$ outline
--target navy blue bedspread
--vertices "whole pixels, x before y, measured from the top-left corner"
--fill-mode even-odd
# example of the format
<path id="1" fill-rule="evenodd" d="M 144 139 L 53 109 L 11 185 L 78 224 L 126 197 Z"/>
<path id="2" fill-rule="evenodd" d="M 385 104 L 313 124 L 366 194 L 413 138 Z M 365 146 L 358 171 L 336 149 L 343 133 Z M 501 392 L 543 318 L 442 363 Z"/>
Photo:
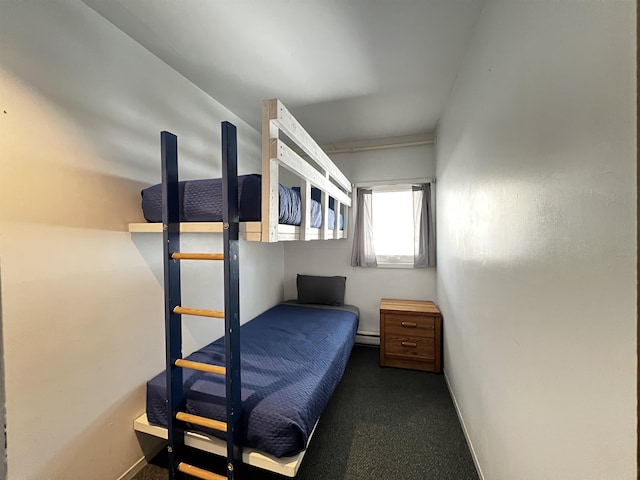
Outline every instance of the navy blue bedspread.
<path id="1" fill-rule="evenodd" d="M 243 446 L 253 448 L 280 457 L 293 455 L 305 449 L 309 435 L 341 378 L 355 340 L 358 321 L 357 315 L 351 311 L 322 309 L 299 305 L 279 304 L 241 327 L 241 366 L 243 421 Z M 217 375 L 183 369 L 187 412 L 224 421 L 226 417 L 224 377 Z M 147 418 L 153 424 L 167 426 L 165 373 L 161 373 L 147 383 Z M 224 365 L 224 339 L 221 338 L 189 356 L 189 360 L 218 365 Z M 219 436 L 223 434 L 190 424 L 190 429 Z"/>
<path id="2" fill-rule="evenodd" d="M 179 182 L 180 212 L 180 218 L 182 222 L 222 222 L 223 203 L 222 198 L 222 178 L 214 179 L 191 180 Z M 241 221 L 261 221 L 261 175 L 255 174 L 238 176 L 239 217 Z M 279 224 L 300 225 L 301 219 L 301 204 L 299 190 L 286 187 L 279 185 Z M 142 208 L 145 219 L 150 222 L 162 222 L 162 204 L 161 183 L 141 190 Z M 322 224 L 322 215 L 320 203 L 314 199 L 311 206 L 311 226 L 318 229 Z M 332 208 L 333 204 L 330 198 L 329 221 L 329 228 L 333 228 L 335 214 Z M 341 215 L 340 229 L 344 220 Z"/>

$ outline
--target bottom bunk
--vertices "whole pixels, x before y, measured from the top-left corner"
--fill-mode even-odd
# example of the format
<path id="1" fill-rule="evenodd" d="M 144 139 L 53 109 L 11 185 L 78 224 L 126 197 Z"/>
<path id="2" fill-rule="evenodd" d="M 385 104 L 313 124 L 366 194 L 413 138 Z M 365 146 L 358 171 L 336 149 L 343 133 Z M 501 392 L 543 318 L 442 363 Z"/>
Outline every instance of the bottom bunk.
<path id="1" fill-rule="evenodd" d="M 293 477 L 296 475 L 306 451 L 306 449 L 295 455 L 279 458 L 269 454 L 253 449 L 244 447 L 242 454 L 242 460 L 245 464 L 280 474 L 284 476 Z M 185 433 L 185 444 L 189 447 L 193 448 L 225 457 L 227 453 L 226 441 L 200 432 L 188 430 Z M 152 424 L 148 420 L 146 412 L 134 420 L 134 429 L 139 432 L 143 433 L 166 440 L 168 436 L 167 428 Z"/>
<path id="2" fill-rule="evenodd" d="M 294 302 L 286 302 L 272 308 L 242 326 L 240 334 L 243 462 L 288 476 L 295 476 L 316 423 L 341 378 L 355 341 L 359 313 L 357 307 L 298 304 Z M 217 375 L 191 370 L 184 370 L 185 412 L 224 421 L 226 415 L 224 378 Z M 161 373 L 147 383 L 147 412 L 135 421 L 136 430 L 166 439 L 167 414 L 165 373 Z M 187 423 L 185 444 L 217 454 L 225 454 L 224 434 Z M 188 360 L 224 366 L 224 339 L 220 339 L 187 356 Z"/>

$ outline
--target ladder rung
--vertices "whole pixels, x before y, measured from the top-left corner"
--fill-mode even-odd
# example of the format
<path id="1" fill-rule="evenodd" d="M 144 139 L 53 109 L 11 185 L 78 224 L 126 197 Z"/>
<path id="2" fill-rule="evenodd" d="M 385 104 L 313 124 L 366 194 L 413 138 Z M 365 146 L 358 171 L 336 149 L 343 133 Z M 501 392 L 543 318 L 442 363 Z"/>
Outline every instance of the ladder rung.
<path id="1" fill-rule="evenodd" d="M 206 470 L 185 463 L 181 462 L 178 465 L 178 470 L 181 472 L 203 480 L 227 480 L 227 476 L 222 476 Z"/>
<path id="2" fill-rule="evenodd" d="M 201 426 L 214 429 L 219 431 L 226 432 L 227 430 L 227 424 L 223 422 L 209 418 L 199 416 L 190 414 L 183 412 L 178 412 L 176 415 L 176 419 Z"/>
<path id="3" fill-rule="evenodd" d="M 178 359 L 175 363 L 176 366 L 211 373 L 223 375 L 227 374 L 226 373 L 226 368 L 221 366 L 208 364 L 199 362 L 189 361 L 191 360 Z"/>
<path id="4" fill-rule="evenodd" d="M 208 310 L 204 309 L 186 308 L 187 307 L 176 306 L 173 310 L 174 313 L 179 314 L 184 314 L 189 315 L 209 317 L 216 318 L 225 318 L 224 312 L 220 311 Z"/>
<path id="5" fill-rule="evenodd" d="M 224 260 L 224 254 L 220 253 L 186 253 L 174 252 L 171 256 L 172 259 L 187 260 Z"/>

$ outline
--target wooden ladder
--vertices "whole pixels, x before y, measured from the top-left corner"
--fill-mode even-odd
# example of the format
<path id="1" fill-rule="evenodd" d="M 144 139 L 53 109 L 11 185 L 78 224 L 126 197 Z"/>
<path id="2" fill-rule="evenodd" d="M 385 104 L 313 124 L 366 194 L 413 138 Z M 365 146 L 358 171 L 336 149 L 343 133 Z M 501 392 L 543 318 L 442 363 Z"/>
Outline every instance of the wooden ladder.
<path id="1" fill-rule="evenodd" d="M 239 326 L 239 229 L 237 163 L 237 138 L 236 127 L 228 122 L 222 122 L 223 231 L 223 253 L 180 253 L 180 206 L 178 173 L 177 136 L 165 131 L 161 132 L 164 268 L 165 326 L 167 390 L 169 419 L 167 448 L 169 480 L 183 480 L 186 474 L 205 480 L 238 480 L 241 474 L 242 454 L 240 439 L 241 400 Z M 180 260 L 211 260 L 224 262 L 224 311 L 206 310 L 181 306 Z M 225 367 L 217 366 L 182 359 L 182 315 L 193 315 L 225 319 Z M 185 397 L 183 387 L 183 368 L 225 376 L 227 417 L 225 422 L 185 413 Z M 227 466 L 226 477 L 182 462 L 185 450 L 184 437 L 185 422 L 225 432 L 227 447 Z"/>

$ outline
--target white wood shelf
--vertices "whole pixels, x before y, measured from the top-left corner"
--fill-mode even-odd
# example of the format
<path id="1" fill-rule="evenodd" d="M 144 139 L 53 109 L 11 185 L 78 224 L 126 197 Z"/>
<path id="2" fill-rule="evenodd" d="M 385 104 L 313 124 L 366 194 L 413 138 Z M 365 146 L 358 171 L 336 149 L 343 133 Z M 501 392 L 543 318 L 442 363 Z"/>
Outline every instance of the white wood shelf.
<path id="1" fill-rule="evenodd" d="M 223 233 L 223 222 L 182 222 L 180 225 L 180 233 Z M 240 222 L 240 234 L 246 241 L 262 241 L 262 226 L 261 222 Z M 292 241 L 301 240 L 300 231 L 300 227 L 292 225 L 278 224 L 277 241 Z M 163 230 L 163 223 L 144 223 L 128 223 L 128 229 L 130 233 L 161 233 Z M 309 228 L 307 234 L 307 240 L 323 240 L 322 229 L 318 228 Z M 334 237 L 334 230 L 328 230 L 324 238 L 346 238 L 342 230 L 338 232 L 338 236 Z"/>

